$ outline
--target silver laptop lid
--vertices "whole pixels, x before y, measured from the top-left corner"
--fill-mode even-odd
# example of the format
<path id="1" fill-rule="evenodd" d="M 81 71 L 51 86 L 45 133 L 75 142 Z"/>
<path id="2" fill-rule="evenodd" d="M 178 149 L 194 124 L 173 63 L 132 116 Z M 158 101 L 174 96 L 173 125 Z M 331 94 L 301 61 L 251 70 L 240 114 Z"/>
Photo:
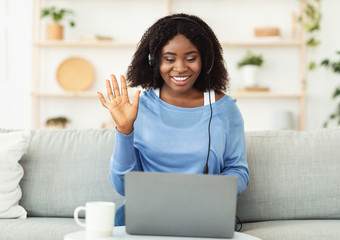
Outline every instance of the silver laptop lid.
<path id="1" fill-rule="evenodd" d="M 217 237 L 232 238 L 234 234 L 237 193 L 237 178 L 233 176 L 207 175 L 197 175 L 166 173 L 129 172 L 125 176 L 125 191 L 126 203 L 125 212 L 126 230 L 129 234 L 152 235 L 180 236 L 201 237 Z"/>

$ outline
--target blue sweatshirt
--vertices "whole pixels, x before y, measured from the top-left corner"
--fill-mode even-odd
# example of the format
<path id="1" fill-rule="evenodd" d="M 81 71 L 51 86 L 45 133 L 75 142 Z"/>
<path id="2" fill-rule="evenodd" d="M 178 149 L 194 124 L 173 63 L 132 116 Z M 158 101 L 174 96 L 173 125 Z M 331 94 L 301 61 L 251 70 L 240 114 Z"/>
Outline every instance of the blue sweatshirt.
<path id="1" fill-rule="evenodd" d="M 116 130 L 116 135 L 114 151 L 110 163 L 110 179 L 117 192 L 124 196 L 124 176 L 126 172 L 133 171 L 164 172 L 195 174 L 202 174 L 206 161 L 208 149 L 208 124 L 210 116 L 210 105 L 193 108 L 184 108 L 171 105 L 162 100 L 151 90 L 147 90 L 140 97 L 138 115 L 134 125 L 134 131 L 129 135 L 124 135 Z M 211 125 L 211 144 L 209 160 L 209 174 L 233 175 L 238 178 L 238 195 L 245 189 L 249 181 L 249 172 L 246 160 L 246 153 L 243 120 L 234 99 L 226 95 L 212 105 L 213 113 Z"/>

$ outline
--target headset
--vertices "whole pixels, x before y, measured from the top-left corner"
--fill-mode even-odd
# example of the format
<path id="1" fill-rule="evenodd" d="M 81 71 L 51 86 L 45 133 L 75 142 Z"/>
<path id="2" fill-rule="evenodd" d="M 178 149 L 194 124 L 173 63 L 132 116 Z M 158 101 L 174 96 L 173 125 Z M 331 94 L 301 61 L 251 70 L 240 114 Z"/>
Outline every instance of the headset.
<path id="1" fill-rule="evenodd" d="M 212 115 L 213 117 L 213 112 L 211 103 L 210 84 L 210 73 L 214 65 L 214 55 L 213 53 L 212 58 L 211 64 L 209 67 L 206 73 L 208 76 L 208 85 L 209 97 L 210 115 L 208 127 L 208 134 L 209 138 L 208 145 L 208 151 L 206 161 L 206 163 L 203 169 L 203 174 L 208 174 L 208 169 L 209 171 L 208 164 L 210 154 L 211 142 L 211 132 L 210 134 Z M 192 23 L 193 23 L 201 28 L 203 32 L 205 32 L 208 37 L 209 35 L 205 29 L 199 24 L 195 21 L 187 17 L 176 16 L 169 19 L 174 20 L 182 20 L 189 21 Z M 153 67 L 154 57 L 149 52 L 148 58 L 148 62 L 151 67 Z M 213 46 L 210 41 L 211 48 Z"/>

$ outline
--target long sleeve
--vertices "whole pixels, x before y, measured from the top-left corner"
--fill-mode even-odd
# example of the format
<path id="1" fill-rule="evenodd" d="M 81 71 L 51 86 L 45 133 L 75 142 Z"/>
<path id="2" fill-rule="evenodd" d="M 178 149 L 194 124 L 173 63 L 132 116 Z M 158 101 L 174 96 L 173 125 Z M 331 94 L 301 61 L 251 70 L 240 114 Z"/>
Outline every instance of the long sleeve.
<path id="1" fill-rule="evenodd" d="M 134 125 L 134 131 L 129 135 L 120 134 L 116 129 L 116 142 L 110 166 L 110 179 L 119 194 L 124 195 L 124 177 L 127 172 L 132 171 L 161 172 L 171 172 L 193 174 L 201 174 L 206 162 L 208 138 L 208 133 L 207 129 L 211 111 L 208 105 L 195 108 L 183 108 L 164 103 L 152 90 L 148 90 L 140 97 L 138 115 Z M 211 126 L 211 145 L 209 161 L 209 174 L 235 175 L 238 179 L 238 195 L 248 186 L 249 173 L 247 164 L 243 123 L 242 117 L 233 99 L 226 95 L 212 105 L 213 115 Z"/>
<path id="2" fill-rule="evenodd" d="M 230 123 L 228 135 L 229 137 L 227 144 L 226 150 L 224 156 L 224 167 L 221 174 L 224 175 L 232 175 L 238 177 L 238 195 L 240 195 L 248 185 L 249 181 L 249 172 L 248 165 L 246 159 L 246 149 L 244 133 L 244 123 L 241 115 L 236 105 L 230 112 L 231 117 L 229 123 Z"/>
<path id="3" fill-rule="evenodd" d="M 124 179 L 125 173 L 132 171 L 141 171 L 140 160 L 139 162 L 138 151 L 134 146 L 134 130 L 130 135 L 126 135 L 118 132 L 116 128 L 116 134 L 114 150 L 110 162 L 110 180 L 112 184 L 115 188 L 118 193 L 123 196 L 125 195 L 124 186 Z"/>

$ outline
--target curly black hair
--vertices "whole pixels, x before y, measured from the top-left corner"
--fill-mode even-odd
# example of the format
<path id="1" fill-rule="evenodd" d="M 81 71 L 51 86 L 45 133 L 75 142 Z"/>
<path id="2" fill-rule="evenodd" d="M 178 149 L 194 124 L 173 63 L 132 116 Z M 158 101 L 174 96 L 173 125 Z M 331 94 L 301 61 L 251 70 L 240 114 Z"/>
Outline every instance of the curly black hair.
<path id="1" fill-rule="evenodd" d="M 201 72 L 193 87 L 198 90 L 204 92 L 209 89 L 209 79 L 210 81 L 210 88 L 220 92 L 225 92 L 229 86 L 229 79 L 227 71 L 224 65 L 223 54 L 222 48 L 217 38 L 212 30 L 203 20 L 196 16 L 180 13 L 182 14 L 175 14 L 164 17 L 155 22 L 144 34 L 139 43 L 131 63 L 128 68 L 127 75 L 127 81 L 130 87 L 141 87 L 145 89 L 154 88 L 161 88 L 164 82 L 161 76 L 159 69 L 161 58 L 162 48 L 174 37 L 178 34 L 186 36 L 198 49 L 200 53 L 202 61 L 202 67 Z M 152 65 L 149 64 L 149 57 L 152 56 Z"/>

